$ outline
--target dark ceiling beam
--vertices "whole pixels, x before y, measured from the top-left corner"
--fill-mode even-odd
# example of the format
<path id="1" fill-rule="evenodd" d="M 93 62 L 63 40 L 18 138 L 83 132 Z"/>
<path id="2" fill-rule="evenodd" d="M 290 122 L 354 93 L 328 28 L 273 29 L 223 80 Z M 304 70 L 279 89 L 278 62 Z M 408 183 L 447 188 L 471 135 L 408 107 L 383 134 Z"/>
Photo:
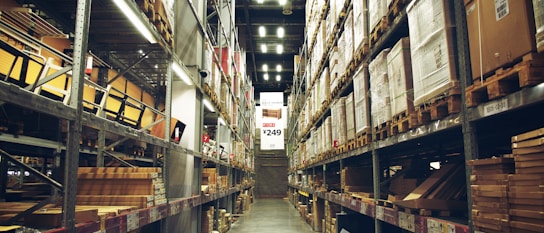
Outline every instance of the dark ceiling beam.
<path id="1" fill-rule="evenodd" d="M 250 17 L 249 12 L 249 1 L 251 0 L 244 0 L 244 7 L 245 21 L 247 25 L 251 25 L 249 17 Z M 249 41 L 249 46 L 251 47 L 248 49 L 255 52 L 254 45 L 252 34 L 253 34 L 252 31 L 251 27 L 247 27 L 247 33 Z M 256 77 L 257 73 L 256 70 L 256 62 L 255 55 L 253 52 L 251 53 L 253 64 L 253 69 L 255 77 Z"/>
<path id="2" fill-rule="evenodd" d="M 284 8 L 278 4 L 252 4 L 248 6 L 250 10 L 281 10 Z M 303 10 L 305 9 L 305 5 L 303 4 L 293 4 L 292 8 L 290 9 L 295 10 Z M 242 8 L 246 5 L 237 4 L 236 7 L 237 8 Z"/>

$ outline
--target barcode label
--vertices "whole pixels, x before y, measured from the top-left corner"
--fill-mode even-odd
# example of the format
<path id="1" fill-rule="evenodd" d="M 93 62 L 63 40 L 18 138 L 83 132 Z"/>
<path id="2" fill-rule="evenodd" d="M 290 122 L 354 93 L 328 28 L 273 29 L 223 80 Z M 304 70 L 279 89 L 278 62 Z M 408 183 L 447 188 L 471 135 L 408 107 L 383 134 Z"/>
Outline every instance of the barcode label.
<path id="1" fill-rule="evenodd" d="M 509 7 L 508 0 L 495 0 L 495 6 L 496 20 L 498 21 L 500 20 L 509 14 Z"/>

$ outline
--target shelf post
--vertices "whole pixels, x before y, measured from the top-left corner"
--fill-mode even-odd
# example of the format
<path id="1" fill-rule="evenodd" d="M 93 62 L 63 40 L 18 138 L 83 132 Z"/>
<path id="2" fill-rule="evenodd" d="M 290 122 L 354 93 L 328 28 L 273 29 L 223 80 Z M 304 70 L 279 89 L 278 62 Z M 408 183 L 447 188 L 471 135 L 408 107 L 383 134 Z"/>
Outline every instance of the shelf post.
<path id="1" fill-rule="evenodd" d="M 477 143 L 477 132 L 474 123 L 469 120 L 468 111 L 466 103 L 466 87 L 470 84 L 472 80 L 468 41 L 468 33 L 466 15 L 465 9 L 463 1 L 453 1 L 455 14 L 457 50 L 457 64 L 461 90 L 461 104 L 462 108 L 460 113 L 463 139 L 464 153 L 466 162 L 467 161 L 479 158 L 479 151 Z M 470 178 L 472 171 L 470 166 L 465 165 L 466 171 L 467 197 L 468 213 L 468 222 L 469 232 L 474 232 L 474 228 L 472 220 L 472 193 L 470 187 L 471 182 Z"/>
<path id="2" fill-rule="evenodd" d="M 69 120 L 69 130 L 67 142 L 67 148 L 65 158 L 65 179 L 63 201 L 63 225 L 67 230 L 67 232 L 75 232 L 75 213 L 77 182 L 77 173 L 79 162 L 79 152 L 80 148 L 79 141 L 81 136 L 82 126 L 83 102 L 83 93 L 86 58 L 88 47 L 88 41 L 91 10 L 91 0 L 78 0 L 77 2 L 73 62 L 73 72 L 71 90 L 70 106 L 76 109 L 76 114 L 74 120 Z"/>

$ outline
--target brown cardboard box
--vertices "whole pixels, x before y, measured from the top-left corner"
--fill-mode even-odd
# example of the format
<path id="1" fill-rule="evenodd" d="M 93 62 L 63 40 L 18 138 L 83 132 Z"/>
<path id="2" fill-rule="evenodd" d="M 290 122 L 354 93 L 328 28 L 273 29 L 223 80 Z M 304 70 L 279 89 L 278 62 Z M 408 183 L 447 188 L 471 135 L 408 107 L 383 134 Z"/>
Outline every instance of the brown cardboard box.
<path id="1" fill-rule="evenodd" d="M 500 67 L 513 62 L 531 51 L 536 51 L 535 28 L 534 15 L 532 5 L 530 0 L 504 1 L 507 5 L 495 5 L 496 1 L 482 0 L 474 0 L 466 5 L 468 31 L 470 52 L 473 80 L 490 73 Z"/>

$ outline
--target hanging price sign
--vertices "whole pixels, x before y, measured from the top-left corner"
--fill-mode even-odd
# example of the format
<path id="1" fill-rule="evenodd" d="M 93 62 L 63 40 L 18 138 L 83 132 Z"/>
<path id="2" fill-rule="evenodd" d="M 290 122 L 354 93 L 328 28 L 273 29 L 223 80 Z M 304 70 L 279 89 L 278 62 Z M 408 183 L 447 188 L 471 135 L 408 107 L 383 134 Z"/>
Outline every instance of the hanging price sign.
<path id="1" fill-rule="evenodd" d="M 270 92 L 266 93 L 260 93 L 260 98 L 261 110 L 260 114 L 261 122 L 260 126 L 261 128 L 261 150 L 282 150 L 285 148 L 284 143 L 284 134 L 283 113 L 284 115 L 283 106 L 283 93 L 279 92 Z"/>

